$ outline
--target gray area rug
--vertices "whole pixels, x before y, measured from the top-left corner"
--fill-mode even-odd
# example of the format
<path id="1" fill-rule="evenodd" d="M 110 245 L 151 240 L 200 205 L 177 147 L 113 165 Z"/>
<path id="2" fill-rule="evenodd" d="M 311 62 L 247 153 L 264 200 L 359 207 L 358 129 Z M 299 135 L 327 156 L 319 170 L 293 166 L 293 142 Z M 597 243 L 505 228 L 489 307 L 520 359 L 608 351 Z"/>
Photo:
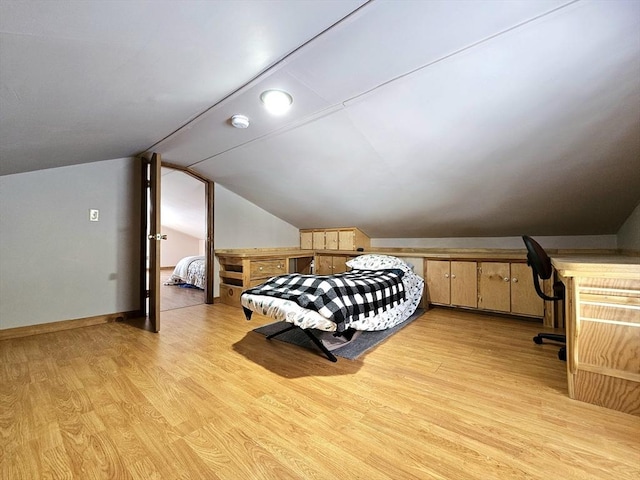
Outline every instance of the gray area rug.
<path id="1" fill-rule="evenodd" d="M 336 356 L 353 360 L 356 359 L 364 353 L 376 346 L 418 318 L 424 313 L 424 309 L 418 308 L 413 315 L 403 322 L 389 329 L 381 331 L 367 331 L 357 332 L 353 339 L 349 342 L 340 344 L 340 340 L 334 337 L 331 332 L 325 332 L 317 330 L 311 330 L 325 345 Z M 307 348 L 313 350 L 320 351 L 300 328 L 296 328 L 273 338 L 273 340 L 278 340 Z M 262 335 L 267 336 L 291 326 L 288 322 L 281 321 L 272 323 L 252 330 Z"/>

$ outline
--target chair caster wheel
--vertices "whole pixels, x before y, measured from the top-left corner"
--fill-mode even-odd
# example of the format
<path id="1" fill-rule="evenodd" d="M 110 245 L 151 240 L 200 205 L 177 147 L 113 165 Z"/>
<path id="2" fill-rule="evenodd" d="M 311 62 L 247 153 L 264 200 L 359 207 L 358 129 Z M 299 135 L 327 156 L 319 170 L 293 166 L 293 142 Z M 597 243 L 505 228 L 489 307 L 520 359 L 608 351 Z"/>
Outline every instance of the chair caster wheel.
<path id="1" fill-rule="evenodd" d="M 538 344 L 542 344 L 543 343 L 543 339 L 537 336 L 535 337 L 533 337 L 533 339 L 534 343 Z"/>
<path id="2" fill-rule="evenodd" d="M 558 358 L 562 361 L 566 361 L 566 349 L 567 348 L 563 347 L 558 351 Z"/>

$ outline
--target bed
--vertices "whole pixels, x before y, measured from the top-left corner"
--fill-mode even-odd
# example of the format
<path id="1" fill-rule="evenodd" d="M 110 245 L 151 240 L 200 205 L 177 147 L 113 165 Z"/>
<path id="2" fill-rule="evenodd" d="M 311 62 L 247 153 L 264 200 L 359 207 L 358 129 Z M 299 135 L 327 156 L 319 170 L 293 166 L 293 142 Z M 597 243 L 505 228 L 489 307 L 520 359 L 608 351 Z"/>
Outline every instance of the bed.
<path id="1" fill-rule="evenodd" d="M 341 342 L 325 341 L 329 337 L 322 332 L 332 332 L 332 336 L 349 342 L 356 332 L 384 330 L 404 322 L 414 313 L 420 302 L 424 288 L 424 280 L 413 272 L 413 267 L 397 257 L 385 255 L 364 254 L 347 262 L 347 266 L 353 270 L 342 274 L 326 276 L 291 274 L 274 277 L 261 285 L 244 291 L 241 296 L 241 301 L 247 320 L 250 320 L 252 312 L 271 317 L 275 320 L 289 322 L 289 327 L 266 338 L 271 338 L 295 328 L 301 328 L 331 361 L 336 361 L 330 349 Z"/>
<path id="2" fill-rule="evenodd" d="M 165 285 L 175 285 L 200 288 L 204 290 L 206 282 L 205 277 L 205 265 L 206 261 L 204 256 L 189 256 L 181 259 L 177 264 L 171 276 Z"/>

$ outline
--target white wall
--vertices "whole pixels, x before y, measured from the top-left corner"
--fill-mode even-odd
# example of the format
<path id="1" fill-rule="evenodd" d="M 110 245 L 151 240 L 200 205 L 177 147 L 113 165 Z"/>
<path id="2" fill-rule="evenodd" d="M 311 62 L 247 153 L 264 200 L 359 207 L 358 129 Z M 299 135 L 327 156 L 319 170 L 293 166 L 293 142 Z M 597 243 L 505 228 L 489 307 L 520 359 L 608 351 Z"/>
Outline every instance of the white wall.
<path id="1" fill-rule="evenodd" d="M 467 238 L 434 238 L 388 239 L 371 239 L 372 248 L 379 247 L 432 248 L 486 248 L 509 249 L 525 249 L 522 237 L 489 237 Z M 545 248 L 554 249 L 617 249 L 617 235 L 600 235 L 598 236 L 535 236 L 536 240 Z"/>
<path id="2" fill-rule="evenodd" d="M 195 237 L 191 236 L 179 231 L 163 226 L 161 227 L 162 234 L 167 234 L 167 239 L 162 241 L 160 245 L 161 259 L 161 268 L 166 267 L 175 267 L 179 260 L 187 256 L 204 255 L 204 241 Z"/>
<path id="3" fill-rule="evenodd" d="M 214 227 L 214 249 L 247 248 L 254 248 L 299 247 L 299 229 L 287 223 L 216 183 L 215 188 Z M 214 296 L 219 296 L 219 264 L 216 257 L 215 263 Z"/>
<path id="4" fill-rule="evenodd" d="M 134 159 L 117 159 L 0 177 L 0 329 L 4 329 L 135 310 L 139 309 L 139 234 L 140 228 L 139 167 Z M 89 222 L 89 209 L 99 209 L 99 222 Z"/>
<path id="5" fill-rule="evenodd" d="M 617 234 L 618 248 L 625 250 L 631 250 L 640 251 L 640 203 L 634 210 L 619 230 Z"/>

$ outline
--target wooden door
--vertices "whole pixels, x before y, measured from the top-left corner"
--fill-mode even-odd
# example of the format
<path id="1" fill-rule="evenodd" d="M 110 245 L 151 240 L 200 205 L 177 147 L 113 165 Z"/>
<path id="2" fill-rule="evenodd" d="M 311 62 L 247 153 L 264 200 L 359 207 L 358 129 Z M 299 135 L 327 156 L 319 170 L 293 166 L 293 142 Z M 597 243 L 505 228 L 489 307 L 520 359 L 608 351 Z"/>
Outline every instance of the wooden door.
<path id="1" fill-rule="evenodd" d="M 333 257 L 326 255 L 317 255 L 315 265 L 315 274 L 320 275 L 328 275 L 332 274 L 333 266 Z"/>
<path id="2" fill-rule="evenodd" d="M 313 249 L 317 249 L 320 250 L 325 249 L 325 232 L 323 231 L 314 231 L 312 234 L 312 241 Z"/>
<path id="3" fill-rule="evenodd" d="M 300 234 L 300 248 L 302 249 L 306 249 L 310 250 L 313 249 L 313 233 L 309 231 L 301 231 Z"/>
<path id="4" fill-rule="evenodd" d="M 336 230 L 328 230 L 326 231 L 325 232 L 325 248 L 328 249 L 333 250 L 337 250 L 338 248 L 338 231 Z"/>
<path id="5" fill-rule="evenodd" d="M 535 290 L 531 269 L 526 263 L 511 263 L 511 312 L 513 313 L 540 317 L 544 317 L 544 300 L 538 296 Z"/>
<path id="6" fill-rule="evenodd" d="M 141 194 L 142 212 L 141 269 L 141 313 L 148 317 L 151 327 L 154 332 L 160 331 L 160 242 L 162 237 L 160 231 L 160 177 L 161 161 L 160 156 L 154 153 L 149 160 L 144 159 L 142 163 L 142 185 Z"/>
<path id="7" fill-rule="evenodd" d="M 478 280 L 477 263 L 472 261 L 451 261 L 451 305 L 477 308 L 478 294 Z"/>
<path id="8" fill-rule="evenodd" d="M 353 230 L 342 230 L 338 232 L 338 248 L 341 250 L 356 250 L 355 241 L 355 235 Z"/>
<path id="9" fill-rule="evenodd" d="M 346 261 L 348 261 L 350 257 L 342 256 L 336 256 L 332 257 L 333 260 L 332 265 L 333 263 L 332 273 L 335 274 L 339 273 L 343 273 L 347 271 Z"/>
<path id="10" fill-rule="evenodd" d="M 450 305 L 450 262 L 442 260 L 426 260 L 426 267 L 427 298 L 429 303 Z"/>
<path id="11" fill-rule="evenodd" d="M 482 262 L 481 265 L 479 279 L 479 296 L 478 307 L 484 309 L 505 312 L 510 312 L 510 264 L 499 262 Z"/>

